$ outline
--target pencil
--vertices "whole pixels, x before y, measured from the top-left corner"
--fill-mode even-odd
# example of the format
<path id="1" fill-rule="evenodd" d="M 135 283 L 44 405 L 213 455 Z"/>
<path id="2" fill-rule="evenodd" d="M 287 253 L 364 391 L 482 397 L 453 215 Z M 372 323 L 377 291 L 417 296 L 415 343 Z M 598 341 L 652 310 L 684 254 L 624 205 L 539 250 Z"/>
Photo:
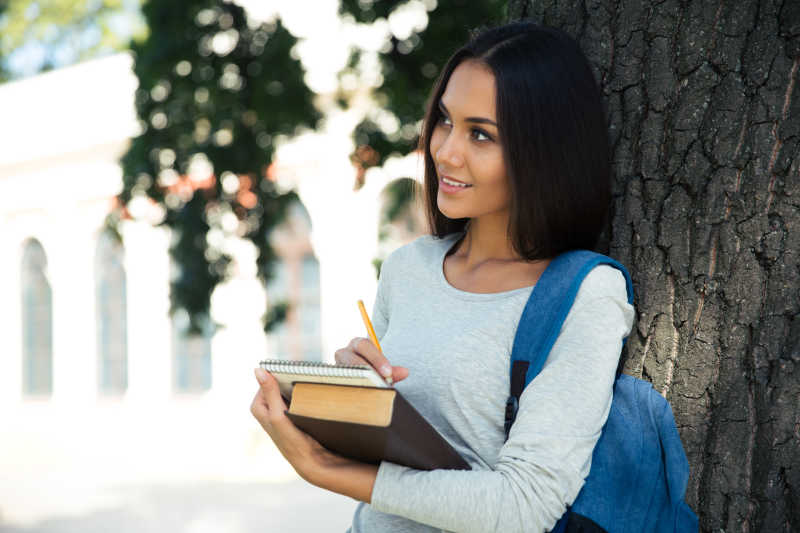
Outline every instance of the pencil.
<path id="1" fill-rule="evenodd" d="M 358 306 L 363 320 L 371 340 L 382 354 L 382 351 L 370 319 L 368 315 L 362 300 L 358 300 Z M 385 377 L 386 382 L 390 385 L 393 383 L 392 376 Z"/>

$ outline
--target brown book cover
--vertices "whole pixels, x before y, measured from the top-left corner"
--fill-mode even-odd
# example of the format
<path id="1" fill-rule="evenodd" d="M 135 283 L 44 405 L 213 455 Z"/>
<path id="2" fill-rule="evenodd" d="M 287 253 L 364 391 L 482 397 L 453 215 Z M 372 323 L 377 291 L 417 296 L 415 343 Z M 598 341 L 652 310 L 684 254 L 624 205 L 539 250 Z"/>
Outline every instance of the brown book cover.
<path id="1" fill-rule="evenodd" d="M 396 389 L 382 389 L 324 384 L 296 383 L 292 395 L 292 403 L 287 414 L 294 424 L 313 437 L 328 449 L 343 456 L 369 463 L 377 464 L 383 460 L 421 470 L 446 469 L 470 470 L 469 466 L 453 448 Z M 367 423 L 358 423 L 351 420 L 367 420 Z M 357 402 L 354 409 L 350 409 L 352 402 Z"/>

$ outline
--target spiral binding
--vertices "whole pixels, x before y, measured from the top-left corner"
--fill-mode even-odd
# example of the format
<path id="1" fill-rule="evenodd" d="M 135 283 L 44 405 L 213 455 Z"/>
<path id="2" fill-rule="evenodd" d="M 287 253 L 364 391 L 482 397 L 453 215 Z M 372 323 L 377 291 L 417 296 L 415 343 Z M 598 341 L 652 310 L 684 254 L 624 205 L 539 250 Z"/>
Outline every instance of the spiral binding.
<path id="1" fill-rule="evenodd" d="M 260 367 L 265 370 L 271 372 L 300 375 L 313 376 L 359 377 L 363 376 L 365 371 L 369 371 L 372 369 L 365 365 L 334 365 L 326 363 L 305 361 L 298 361 L 276 360 L 265 360 L 260 362 Z"/>

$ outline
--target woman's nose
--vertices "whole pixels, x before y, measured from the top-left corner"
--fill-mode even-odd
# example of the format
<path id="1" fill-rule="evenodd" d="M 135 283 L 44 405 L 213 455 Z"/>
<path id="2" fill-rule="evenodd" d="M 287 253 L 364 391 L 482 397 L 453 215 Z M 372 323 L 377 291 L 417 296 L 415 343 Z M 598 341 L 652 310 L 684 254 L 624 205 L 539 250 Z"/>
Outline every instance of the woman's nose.
<path id="1" fill-rule="evenodd" d="M 436 159 L 438 163 L 453 167 L 460 167 L 463 163 L 463 157 L 462 148 L 455 135 L 451 130 L 443 140 L 436 153 Z"/>

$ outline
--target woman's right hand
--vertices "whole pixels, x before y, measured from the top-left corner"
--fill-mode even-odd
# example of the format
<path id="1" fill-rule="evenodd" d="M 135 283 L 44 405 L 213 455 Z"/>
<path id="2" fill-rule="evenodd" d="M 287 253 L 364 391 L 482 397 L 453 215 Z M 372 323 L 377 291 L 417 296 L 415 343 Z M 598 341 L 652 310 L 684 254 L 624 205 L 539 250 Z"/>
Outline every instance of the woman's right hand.
<path id="1" fill-rule="evenodd" d="M 351 340 L 346 347 L 336 350 L 335 355 L 335 360 L 337 364 L 356 365 L 371 365 L 379 374 L 385 378 L 391 377 L 393 382 L 396 382 L 406 378 L 409 374 L 408 368 L 398 366 L 392 366 L 388 360 L 369 338 L 358 337 Z"/>

